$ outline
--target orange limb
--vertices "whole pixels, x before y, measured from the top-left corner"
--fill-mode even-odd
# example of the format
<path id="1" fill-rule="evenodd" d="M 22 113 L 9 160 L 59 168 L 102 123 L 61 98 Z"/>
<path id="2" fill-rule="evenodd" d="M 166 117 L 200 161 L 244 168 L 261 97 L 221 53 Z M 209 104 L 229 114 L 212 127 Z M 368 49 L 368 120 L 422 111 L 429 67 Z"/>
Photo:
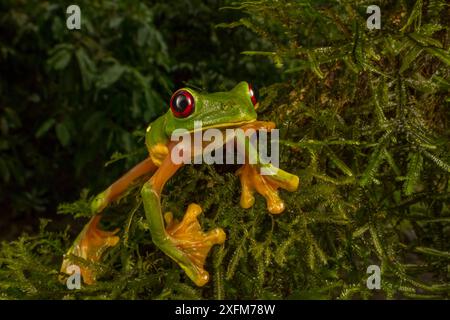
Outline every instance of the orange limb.
<path id="1" fill-rule="evenodd" d="M 119 230 L 119 229 L 112 231 L 103 231 L 98 228 L 98 224 L 101 218 L 101 215 L 95 215 L 85 226 L 80 234 L 77 238 L 72 246 L 66 254 L 61 268 L 61 272 L 66 273 L 69 266 L 74 264 L 68 255 L 73 255 L 94 263 L 99 262 L 103 254 L 108 248 L 116 245 L 119 241 L 119 237 L 115 235 Z M 93 271 L 86 266 L 81 266 L 80 271 L 83 279 L 86 284 L 93 284 L 95 281 L 95 275 Z"/>
<path id="2" fill-rule="evenodd" d="M 285 207 L 284 203 L 278 193 L 278 189 L 281 188 L 292 192 L 298 189 L 299 182 L 299 178 L 296 176 L 275 167 L 271 164 L 264 164 L 258 163 L 254 165 L 252 164 L 246 163 L 236 172 L 240 179 L 242 191 L 241 193 L 240 204 L 242 208 L 250 208 L 254 203 L 255 199 L 253 195 L 255 191 L 262 195 L 266 200 L 268 211 L 273 214 L 279 214 L 284 211 Z M 270 131 L 275 128 L 274 122 L 256 121 L 240 128 L 245 131 L 253 129 L 255 131 L 263 129 Z M 271 175 L 262 175 L 259 171 L 263 165 L 267 171 L 274 173 Z M 247 151 L 251 148 L 254 148 L 250 145 L 246 145 Z M 245 143 L 242 139 L 237 143 Z"/>
<path id="3" fill-rule="evenodd" d="M 156 170 L 158 168 L 149 157 L 138 164 L 115 182 L 103 192 L 96 196 L 91 205 L 91 211 L 95 214 L 85 226 L 64 257 L 61 269 L 61 273 L 68 273 L 67 268 L 74 264 L 69 255 L 74 255 L 84 259 L 89 262 L 98 262 L 103 254 L 108 248 L 116 245 L 119 241 L 119 237 L 115 235 L 119 230 L 109 231 L 104 231 L 98 228 L 101 217 L 100 212 L 109 204 L 116 199 L 139 178 Z M 95 282 L 95 273 L 87 267 L 80 267 L 81 274 L 85 283 L 90 284 Z"/>
<path id="4" fill-rule="evenodd" d="M 278 214 L 283 212 L 285 208 L 284 203 L 279 196 L 277 189 L 280 187 L 289 191 L 295 191 L 298 186 L 298 177 L 291 175 L 292 179 L 281 180 L 277 180 L 268 175 L 266 176 L 260 175 L 255 167 L 249 164 L 245 164 L 238 170 L 237 174 L 240 178 L 242 190 L 240 202 L 241 207 L 246 208 L 253 206 L 255 200 L 253 194 L 255 190 L 266 199 L 268 211 L 273 214 Z"/>
<path id="5" fill-rule="evenodd" d="M 101 193 L 96 197 L 92 203 L 91 207 L 93 213 L 98 213 L 102 211 L 105 207 L 115 200 L 135 182 L 139 178 L 145 175 L 155 171 L 157 167 L 151 159 L 150 157 L 141 162 L 135 166 L 120 178 L 111 185 L 105 191 Z"/>

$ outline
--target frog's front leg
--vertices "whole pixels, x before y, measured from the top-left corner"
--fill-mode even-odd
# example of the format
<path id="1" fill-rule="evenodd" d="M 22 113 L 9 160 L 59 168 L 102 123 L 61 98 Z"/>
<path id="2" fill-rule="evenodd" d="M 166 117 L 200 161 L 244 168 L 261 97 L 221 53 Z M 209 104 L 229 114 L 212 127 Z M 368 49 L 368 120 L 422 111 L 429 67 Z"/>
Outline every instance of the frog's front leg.
<path id="1" fill-rule="evenodd" d="M 250 143 L 246 143 L 244 136 L 237 136 L 237 143 L 243 145 L 247 155 L 253 153 L 256 157 L 256 163 L 250 163 L 246 157 L 246 163 L 236 172 L 240 179 L 242 191 L 240 201 L 241 207 L 246 208 L 253 206 L 255 199 L 253 195 L 255 191 L 262 195 L 266 200 L 268 211 L 273 214 L 278 214 L 284 211 L 285 207 L 284 203 L 278 193 L 277 189 L 282 188 L 288 191 L 292 192 L 297 190 L 299 183 L 298 177 L 274 166 L 270 163 L 266 164 L 261 163 L 259 156 L 254 146 Z M 269 131 L 275 128 L 274 122 L 268 122 L 258 121 L 248 127 L 241 127 L 244 131 L 251 129 L 259 130 L 263 129 Z M 259 172 L 263 167 L 265 172 L 270 174 L 263 175 Z"/>
<path id="2" fill-rule="evenodd" d="M 273 214 L 278 214 L 284 211 L 285 207 L 283 200 L 279 196 L 277 189 L 282 188 L 288 191 L 292 192 L 297 190 L 299 182 L 298 177 L 275 167 L 272 164 L 266 165 L 266 169 L 274 169 L 275 175 L 261 175 L 257 165 L 249 164 L 244 164 L 237 172 L 241 182 L 242 192 L 241 191 L 240 205 L 244 208 L 250 208 L 254 203 L 255 199 L 253 195 L 255 191 L 262 195 L 266 200 L 268 211 Z"/>
<path id="3" fill-rule="evenodd" d="M 190 204 L 181 222 L 174 221 L 171 213 L 166 213 L 164 217 L 167 224 L 165 228 L 163 219 L 160 199 L 162 190 L 165 184 L 170 178 L 182 165 L 173 163 L 169 153 L 156 172 L 148 182 L 144 184 L 141 192 L 146 216 L 149 222 L 152 239 L 155 245 L 180 265 L 180 266 L 197 286 L 202 286 L 208 282 L 209 278 L 209 274 L 204 268 L 204 264 L 208 253 L 212 246 L 216 244 L 222 244 L 226 237 L 224 231 L 219 227 L 207 232 L 203 232 L 199 223 L 197 217 L 201 212 L 201 208 L 196 204 Z"/>

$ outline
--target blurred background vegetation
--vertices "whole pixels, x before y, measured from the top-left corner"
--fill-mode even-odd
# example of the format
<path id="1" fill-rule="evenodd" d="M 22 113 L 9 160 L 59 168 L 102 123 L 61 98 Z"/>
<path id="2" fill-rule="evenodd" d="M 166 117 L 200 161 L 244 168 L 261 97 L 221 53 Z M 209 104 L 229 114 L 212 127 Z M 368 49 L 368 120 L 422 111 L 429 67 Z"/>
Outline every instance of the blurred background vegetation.
<path id="1" fill-rule="evenodd" d="M 1 1 L 0 8 L 0 65 L 1 81 L 0 86 L 1 106 L 0 169 L 1 183 L 0 202 L 2 214 L 0 221 L 0 237 L 11 239 L 37 222 L 39 217 L 53 217 L 59 202 L 76 200 L 82 188 L 97 190 L 104 187 L 145 156 L 146 152 L 143 140 L 143 131 L 150 122 L 167 110 L 169 98 L 175 89 L 187 85 L 209 90 L 228 89 L 241 79 L 253 79 L 260 84 L 268 84 L 278 78 L 270 63 L 261 64 L 239 54 L 243 49 L 264 49 L 264 41 L 247 30 L 216 29 L 214 24 L 239 17 L 239 13 L 218 10 L 227 3 L 223 1 L 175 1 L 78 1 L 82 14 L 82 31 L 69 31 L 66 26 L 66 8 L 73 2 L 67 1 Z M 113 165 L 103 166 L 110 157 L 118 161 Z"/>
<path id="2" fill-rule="evenodd" d="M 261 0 L 248 2 L 179 0 L 151 1 L 118 0 L 77 1 L 82 13 L 82 30 L 70 31 L 65 27 L 66 9 L 73 1 L 44 1 L 0 0 L 0 238 L 4 240 L 0 254 L 0 296 L 4 298 L 164 298 L 291 298 L 449 298 L 450 289 L 449 175 L 450 169 L 450 62 L 449 43 L 450 7 L 446 0 L 358 1 L 281 1 Z M 163 206 L 181 216 L 188 203 L 195 201 L 204 208 L 203 226 L 220 226 L 227 231 L 228 242 L 213 250 L 207 266 L 213 280 L 203 288 L 196 288 L 174 263 L 153 246 L 139 200 L 138 186 L 109 210 L 105 228 L 122 227 L 122 242 L 108 253 L 104 262 L 95 266 L 104 278 L 98 284 L 72 293 L 56 280 L 62 256 L 85 222 L 90 198 L 110 184 L 135 163 L 147 156 L 142 135 L 148 123 L 167 110 L 171 93 L 179 87 L 189 86 L 210 91 L 228 90 L 242 79 L 260 85 L 263 98 L 259 118 L 275 121 L 281 130 L 281 168 L 300 176 L 300 191 L 282 194 L 288 209 L 281 217 L 269 216 L 262 198 L 258 198 L 254 209 L 244 210 L 238 206 L 239 184 L 233 169 L 225 166 L 186 166 L 165 188 Z M 382 290 L 372 291 L 366 288 L 366 267 L 372 263 L 382 266 Z M 382 30 L 366 29 L 366 8 L 373 3 L 381 6 Z"/>

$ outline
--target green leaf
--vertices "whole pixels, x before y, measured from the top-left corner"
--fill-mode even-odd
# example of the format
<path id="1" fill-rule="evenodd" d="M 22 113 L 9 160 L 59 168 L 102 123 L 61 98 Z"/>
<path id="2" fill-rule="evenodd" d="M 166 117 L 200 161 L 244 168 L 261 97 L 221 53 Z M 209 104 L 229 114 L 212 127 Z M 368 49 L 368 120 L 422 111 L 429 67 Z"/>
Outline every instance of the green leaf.
<path id="1" fill-rule="evenodd" d="M 377 170 L 381 164 L 384 158 L 384 155 L 383 148 L 377 148 L 372 154 L 371 156 L 368 164 L 359 181 L 359 182 L 361 186 L 365 186 L 370 182 L 373 180 Z"/>
<path id="2" fill-rule="evenodd" d="M 415 30 L 419 30 L 420 28 L 422 15 L 422 11 L 423 1 L 421 0 L 417 0 L 406 23 L 401 29 L 400 31 L 403 32 L 410 26 L 414 24 L 414 28 Z"/>
<path id="3" fill-rule="evenodd" d="M 140 47 L 144 46 L 147 41 L 147 40 L 149 37 L 149 30 L 147 26 L 145 25 L 138 29 L 136 40 L 137 45 Z"/>
<path id="4" fill-rule="evenodd" d="M 396 164 L 394 159 L 390 152 L 388 151 L 384 148 L 383 153 L 384 151 L 384 155 L 387 161 L 393 170 L 396 175 L 399 176 L 401 175 L 401 171 L 400 170 Z"/>
<path id="5" fill-rule="evenodd" d="M 70 62 L 71 60 L 72 52 L 71 52 L 67 50 L 59 50 L 52 56 L 48 59 L 47 63 L 55 70 L 60 70 L 65 69 Z"/>
<path id="6" fill-rule="evenodd" d="M 381 240 L 383 239 L 379 236 L 379 232 L 375 225 L 369 225 L 369 232 L 371 236 L 373 245 L 376 250 L 377 253 L 381 258 L 385 256 L 385 251 L 384 249 Z"/>
<path id="7" fill-rule="evenodd" d="M 441 258 L 450 259 L 450 252 L 437 250 L 432 248 L 424 247 L 416 247 L 415 250 L 417 252 L 434 256 Z"/>
<path id="8" fill-rule="evenodd" d="M 332 162 L 345 174 L 348 176 L 353 176 L 353 173 L 351 169 L 340 159 L 337 156 L 329 147 L 326 147 L 326 151 L 327 155 Z"/>
<path id="9" fill-rule="evenodd" d="M 40 138 L 54 125 L 56 121 L 54 118 L 49 118 L 51 119 L 46 120 L 38 129 L 35 134 L 36 139 L 37 138 Z"/>
<path id="10" fill-rule="evenodd" d="M 85 132 L 92 132 L 101 129 L 104 125 L 106 121 L 105 118 L 105 113 L 102 111 L 97 111 L 93 113 L 89 115 L 89 116 L 84 123 L 82 130 Z"/>
<path id="11" fill-rule="evenodd" d="M 325 78 L 324 77 L 324 75 L 320 68 L 315 56 L 316 55 L 311 52 L 308 52 L 308 59 L 310 63 L 310 67 L 315 74 L 321 79 Z"/>
<path id="12" fill-rule="evenodd" d="M 439 40 L 435 39 L 430 36 L 428 36 L 415 32 L 407 35 L 415 41 L 423 46 L 434 46 L 440 48 L 442 48 L 443 47 L 441 42 Z"/>
<path id="13" fill-rule="evenodd" d="M 239 246 L 233 254 L 233 255 L 228 265 L 226 275 L 226 279 L 228 280 L 232 279 L 235 273 L 238 264 L 243 255 L 244 250 L 244 246 L 246 242 L 246 241 L 245 237 Z"/>
<path id="14" fill-rule="evenodd" d="M 421 34 L 428 36 L 432 36 L 435 33 L 444 29 L 446 29 L 446 27 L 440 24 L 436 23 L 436 21 L 433 21 L 433 22 L 421 25 Z M 441 6 L 444 7 L 442 2 Z"/>
<path id="15" fill-rule="evenodd" d="M 410 195 L 414 193 L 414 189 L 415 187 L 418 183 L 423 165 L 423 160 L 422 155 L 418 152 L 416 152 L 409 155 L 408 169 L 406 177 L 406 181 L 404 183 L 404 191 L 406 195 Z"/>
<path id="16" fill-rule="evenodd" d="M 387 121 L 383 108 L 387 102 L 385 100 L 384 102 L 386 88 L 387 86 L 385 82 L 381 81 L 378 87 L 374 88 L 374 86 L 372 82 L 371 81 L 371 86 L 374 97 L 375 110 L 374 110 L 378 120 L 378 122 L 381 126 L 385 125 Z"/>
<path id="17" fill-rule="evenodd" d="M 447 163 L 440 159 L 435 155 L 427 151 L 423 151 L 423 155 L 430 159 L 431 160 L 438 166 L 442 169 L 448 172 L 450 172 L 450 164 Z"/>
<path id="18" fill-rule="evenodd" d="M 443 62 L 450 66 L 450 54 L 449 52 L 439 48 L 426 48 L 426 51 L 431 54 L 438 58 Z"/>
<path id="19" fill-rule="evenodd" d="M 116 63 L 104 71 L 99 78 L 96 84 L 99 89 L 103 89 L 108 87 L 115 83 L 122 75 L 126 69 L 124 66 Z"/>
<path id="20" fill-rule="evenodd" d="M 66 146 L 69 144 L 70 140 L 70 135 L 69 131 L 64 123 L 58 123 L 55 128 L 56 133 L 57 137 L 61 144 L 61 145 Z"/>
<path id="21" fill-rule="evenodd" d="M 76 55 L 81 75 L 82 79 L 83 89 L 88 90 L 91 86 L 93 79 L 93 75 L 95 71 L 96 68 L 94 63 L 86 53 L 86 52 L 83 48 L 79 48 L 76 52 Z"/>
<path id="22" fill-rule="evenodd" d="M 283 61 L 280 55 L 279 55 L 275 52 L 255 51 L 244 51 L 240 53 L 242 54 L 252 56 L 266 56 L 270 58 L 272 58 L 271 59 L 277 68 L 279 68 L 283 67 Z"/>
<path id="23" fill-rule="evenodd" d="M 424 49 L 416 45 L 415 45 L 413 46 L 412 46 L 404 56 L 402 60 L 402 64 L 400 68 L 399 72 L 402 73 L 409 68 L 413 61 L 414 62 L 417 58 L 422 52 L 423 50 Z"/>
<path id="24" fill-rule="evenodd" d="M 226 23 L 220 23 L 215 25 L 215 28 L 234 28 L 245 25 L 240 21 L 234 21 L 236 22 Z"/>
<path id="25" fill-rule="evenodd" d="M 364 53 L 363 45 L 363 41 L 361 38 L 361 34 L 358 23 L 355 28 L 356 28 L 354 37 L 354 41 L 352 51 L 352 56 L 354 60 L 355 65 L 360 69 L 366 64 L 366 61 Z"/>
<path id="26" fill-rule="evenodd" d="M 112 29 L 116 29 L 120 26 L 124 19 L 124 17 L 122 16 L 116 16 L 111 19 L 110 19 L 109 23 L 109 27 Z"/>

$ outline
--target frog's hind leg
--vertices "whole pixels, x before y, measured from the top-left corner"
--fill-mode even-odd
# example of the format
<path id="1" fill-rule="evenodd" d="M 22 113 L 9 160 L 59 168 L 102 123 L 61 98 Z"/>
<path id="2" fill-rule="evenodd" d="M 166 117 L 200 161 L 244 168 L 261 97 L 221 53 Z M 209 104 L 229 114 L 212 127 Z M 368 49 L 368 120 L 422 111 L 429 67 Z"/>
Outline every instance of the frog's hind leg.
<path id="1" fill-rule="evenodd" d="M 162 189 L 167 180 L 176 172 L 181 165 L 177 165 L 172 162 L 168 155 L 155 174 L 143 187 L 141 192 L 143 200 L 145 212 L 150 225 L 150 230 L 154 244 L 175 261 L 178 263 L 192 281 L 198 286 L 202 286 L 208 282 L 209 278 L 209 274 L 204 268 L 204 264 L 209 251 L 213 245 L 225 242 L 225 233 L 220 227 L 207 232 L 203 232 L 199 223 L 197 217 L 201 212 L 201 208 L 196 204 L 190 204 L 181 222 L 175 221 L 170 213 L 166 213 L 164 217 L 168 227 L 165 227 L 164 224 L 160 202 L 160 197 Z"/>
<path id="2" fill-rule="evenodd" d="M 91 205 L 91 211 L 94 213 L 99 213 L 112 202 L 118 198 L 138 179 L 148 174 L 152 173 L 156 171 L 157 167 L 151 159 L 150 157 L 149 157 L 138 164 L 117 180 L 104 191 L 96 196 Z"/>
<path id="3" fill-rule="evenodd" d="M 89 262 L 94 263 L 99 262 L 103 254 L 108 248 L 116 245 L 119 241 L 119 237 L 115 235 L 119 230 L 119 229 L 112 231 L 104 231 L 98 228 L 98 224 L 101 218 L 100 214 L 93 216 L 85 226 L 71 247 L 65 255 L 61 268 L 61 272 L 65 273 L 69 273 L 68 270 L 70 266 L 76 264 L 71 257 L 72 255 L 83 259 Z M 93 284 L 95 281 L 95 273 L 87 266 L 80 266 L 80 272 L 83 278 L 83 281 L 87 284 Z"/>
<path id="4" fill-rule="evenodd" d="M 104 191 L 95 197 L 91 204 L 91 210 L 94 215 L 85 226 L 65 255 L 63 261 L 60 272 L 69 274 L 68 269 L 70 266 L 76 264 L 70 256 L 76 256 L 84 259 L 89 262 L 96 262 L 100 261 L 102 254 L 110 247 L 115 246 L 119 241 L 119 237 L 115 234 L 120 230 L 108 231 L 104 231 L 98 228 L 101 217 L 100 212 L 108 205 L 122 194 L 138 179 L 156 170 L 156 166 L 149 157 L 134 167 Z M 87 267 L 80 267 L 80 271 L 84 281 L 87 285 L 95 282 L 95 273 Z"/>

